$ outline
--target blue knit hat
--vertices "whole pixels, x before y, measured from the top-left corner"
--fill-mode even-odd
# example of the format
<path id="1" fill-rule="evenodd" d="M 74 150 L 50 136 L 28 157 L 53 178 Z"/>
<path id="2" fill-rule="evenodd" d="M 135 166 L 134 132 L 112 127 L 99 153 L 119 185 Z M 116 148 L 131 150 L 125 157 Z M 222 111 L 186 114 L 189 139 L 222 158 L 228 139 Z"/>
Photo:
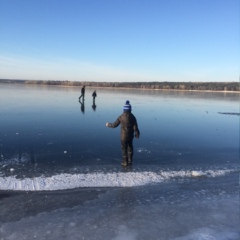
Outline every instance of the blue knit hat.
<path id="1" fill-rule="evenodd" d="M 127 100 L 123 108 L 123 111 L 131 111 L 131 106 L 129 100 Z"/>

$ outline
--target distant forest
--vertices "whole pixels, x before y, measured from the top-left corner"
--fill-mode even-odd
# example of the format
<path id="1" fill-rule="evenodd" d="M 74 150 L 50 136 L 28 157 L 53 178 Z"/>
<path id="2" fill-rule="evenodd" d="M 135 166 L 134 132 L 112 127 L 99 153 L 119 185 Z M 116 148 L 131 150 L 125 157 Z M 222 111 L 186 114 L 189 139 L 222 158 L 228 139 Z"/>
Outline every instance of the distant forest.
<path id="1" fill-rule="evenodd" d="M 81 82 L 75 81 L 41 80 L 36 80 L 0 79 L 0 83 L 11 83 L 11 84 L 15 83 L 41 85 L 51 85 L 74 86 L 78 87 L 82 86 L 101 87 L 128 88 L 149 89 L 162 90 L 172 90 L 205 91 L 240 91 L 240 82 L 88 82 L 83 81 Z"/>

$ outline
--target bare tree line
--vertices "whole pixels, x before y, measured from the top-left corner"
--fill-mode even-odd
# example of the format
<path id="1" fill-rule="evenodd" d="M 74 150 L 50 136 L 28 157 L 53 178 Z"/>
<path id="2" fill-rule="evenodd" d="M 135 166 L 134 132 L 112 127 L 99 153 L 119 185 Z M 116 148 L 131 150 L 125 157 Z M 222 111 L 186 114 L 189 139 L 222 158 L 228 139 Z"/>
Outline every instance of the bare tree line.
<path id="1" fill-rule="evenodd" d="M 24 84 L 45 85 L 52 85 L 75 86 L 81 86 L 104 87 L 128 88 L 148 89 L 171 90 L 182 90 L 195 91 L 193 90 L 202 91 L 240 91 L 240 82 L 104 82 L 74 81 L 70 81 L 48 80 L 32 80 L 10 79 L 0 79 L 0 83 L 20 83 Z"/>

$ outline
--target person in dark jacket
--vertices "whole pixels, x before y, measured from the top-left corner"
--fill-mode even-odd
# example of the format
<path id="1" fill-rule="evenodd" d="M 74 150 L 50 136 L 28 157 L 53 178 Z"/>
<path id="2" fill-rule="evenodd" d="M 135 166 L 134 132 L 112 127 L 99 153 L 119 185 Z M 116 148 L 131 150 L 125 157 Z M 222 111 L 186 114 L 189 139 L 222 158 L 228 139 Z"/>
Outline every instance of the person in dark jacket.
<path id="1" fill-rule="evenodd" d="M 85 91 L 85 87 L 84 85 L 81 89 L 81 97 L 80 95 L 79 99 L 79 101 L 82 97 L 84 102 Z"/>
<path id="2" fill-rule="evenodd" d="M 92 93 L 93 101 L 92 108 L 95 112 L 96 110 L 95 98 L 97 97 L 97 95 L 96 90 Z"/>
<path id="3" fill-rule="evenodd" d="M 95 101 L 95 99 L 97 96 L 96 90 L 92 93 L 93 101 Z"/>
<path id="4" fill-rule="evenodd" d="M 121 145 L 123 158 L 122 162 L 122 166 L 132 165 L 133 157 L 133 143 L 134 133 L 136 138 L 139 138 L 140 134 L 138 127 L 137 121 L 135 117 L 131 112 L 131 106 L 129 101 L 127 100 L 123 108 L 123 112 L 117 119 L 114 123 L 106 123 L 106 126 L 111 128 L 115 128 L 119 126 L 121 123 Z"/>

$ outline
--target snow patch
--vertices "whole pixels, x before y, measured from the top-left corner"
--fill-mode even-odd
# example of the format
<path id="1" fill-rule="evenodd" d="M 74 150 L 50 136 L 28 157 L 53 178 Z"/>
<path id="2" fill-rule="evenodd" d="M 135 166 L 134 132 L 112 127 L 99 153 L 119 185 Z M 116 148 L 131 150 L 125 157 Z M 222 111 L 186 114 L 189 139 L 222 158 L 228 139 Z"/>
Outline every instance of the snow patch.
<path id="1" fill-rule="evenodd" d="M 83 187 L 128 187 L 141 186 L 150 184 L 159 183 L 175 178 L 198 177 L 215 177 L 224 175 L 237 170 L 208 170 L 204 172 L 200 171 L 167 171 L 153 172 L 149 171 L 137 172 L 99 173 L 75 174 L 70 174 L 64 173 L 47 177 L 41 176 L 41 177 L 18 179 L 14 176 L 4 177 L 0 177 L 0 190 L 40 191 L 57 190 L 71 189 Z"/>

